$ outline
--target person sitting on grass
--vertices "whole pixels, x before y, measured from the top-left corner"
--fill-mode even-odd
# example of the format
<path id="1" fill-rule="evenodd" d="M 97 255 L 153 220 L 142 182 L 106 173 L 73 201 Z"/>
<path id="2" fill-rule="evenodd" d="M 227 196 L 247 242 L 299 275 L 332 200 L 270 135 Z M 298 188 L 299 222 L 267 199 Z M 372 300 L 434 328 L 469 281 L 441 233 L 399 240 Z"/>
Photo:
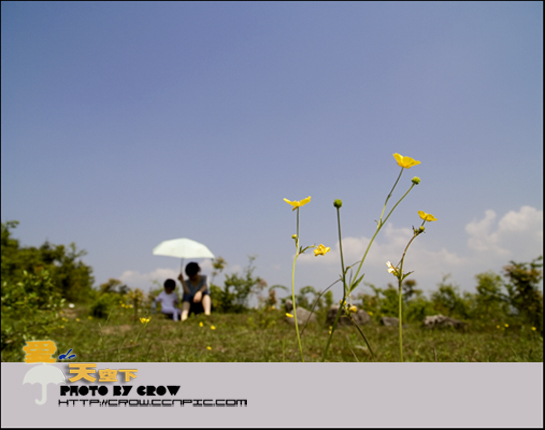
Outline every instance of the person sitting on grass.
<path id="1" fill-rule="evenodd" d="M 181 272 L 178 278 L 183 285 L 184 293 L 182 300 L 182 307 L 181 320 L 184 321 L 188 318 L 190 311 L 197 313 L 195 305 L 202 304 L 205 315 L 210 315 L 211 309 L 211 301 L 207 277 L 200 274 L 201 269 L 197 263 L 193 262 L 186 265 L 185 272 L 189 279 L 184 280 L 183 274 Z"/>
<path id="2" fill-rule="evenodd" d="M 172 279 L 167 279 L 164 283 L 164 291 L 162 292 L 154 299 L 155 303 L 161 302 L 161 312 L 175 321 L 178 321 L 180 314 L 179 304 L 179 300 L 177 295 L 174 291 L 176 287 L 176 282 Z"/>

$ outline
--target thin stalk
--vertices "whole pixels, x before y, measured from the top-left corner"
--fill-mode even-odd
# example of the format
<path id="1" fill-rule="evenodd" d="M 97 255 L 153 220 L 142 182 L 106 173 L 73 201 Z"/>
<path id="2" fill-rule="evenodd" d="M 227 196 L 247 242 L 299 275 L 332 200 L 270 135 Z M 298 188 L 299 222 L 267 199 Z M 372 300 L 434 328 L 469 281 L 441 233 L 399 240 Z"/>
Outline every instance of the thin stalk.
<path id="1" fill-rule="evenodd" d="M 351 315 L 350 318 L 351 321 L 357 329 L 362 337 L 366 343 L 373 357 L 373 359 L 375 359 L 375 355 L 365 335 L 358 325 L 355 322 L 352 317 Z"/>
<path id="2" fill-rule="evenodd" d="M 301 359 L 304 363 L 304 360 L 301 342 L 298 326 L 296 309 L 295 292 L 295 267 L 296 261 L 300 251 L 299 240 L 299 207 L 297 209 L 296 241 L 296 253 L 293 261 L 292 270 L 292 293 L 293 315 L 295 325 L 298 343 L 301 355 Z"/>
<path id="3" fill-rule="evenodd" d="M 395 188 L 396 187 L 403 172 L 404 168 L 401 168 L 400 174 L 399 174 L 397 179 L 389 193 L 387 197 L 382 211 L 379 220 L 381 220 L 388 202 Z"/>
<path id="4" fill-rule="evenodd" d="M 422 233 L 420 230 L 414 230 L 413 236 L 407 245 L 402 255 L 402 257 L 399 263 L 399 273 L 398 277 L 399 285 L 399 335 L 400 355 L 400 359 L 402 363 L 403 361 L 402 336 L 402 292 L 403 270 L 403 266 L 405 257 L 409 247 L 417 236 Z M 425 221 L 421 224 L 424 225 Z"/>
<path id="5" fill-rule="evenodd" d="M 402 338 L 402 285 L 401 277 L 399 280 L 399 335 L 400 355 L 400 361 L 403 362 Z"/>
<path id="6" fill-rule="evenodd" d="M 335 330 L 345 303 L 347 294 L 346 275 L 342 250 L 342 239 L 341 230 L 340 213 L 340 209 L 341 208 L 337 207 L 337 215 L 338 227 L 339 243 L 341 262 L 342 271 L 343 293 L 343 298 L 340 305 L 333 325 L 330 331 L 327 343 L 322 358 L 322 362 L 324 362 L 330 345 L 333 334 Z"/>
<path id="7" fill-rule="evenodd" d="M 407 191 L 398 201 L 393 207 L 388 214 L 384 220 L 382 220 L 382 216 L 388 200 L 387 198 L 380 220 L 379 218 L 377 229 L 374 234 L 370 241 L 362 259 L 359 265 L 354 279 L 358 280 L 358 275 L 369 250 L 375 238 L 380 230 L 386 222 L 396 208 L 401 202 L 405 198 L 415 185 L 414 182 Z M 401 172 L 398 179 L 401 175 Z M 392 189 L 391 193 L 394 190 Z M 397 180 L 396 183 L 397 185 Z"/>

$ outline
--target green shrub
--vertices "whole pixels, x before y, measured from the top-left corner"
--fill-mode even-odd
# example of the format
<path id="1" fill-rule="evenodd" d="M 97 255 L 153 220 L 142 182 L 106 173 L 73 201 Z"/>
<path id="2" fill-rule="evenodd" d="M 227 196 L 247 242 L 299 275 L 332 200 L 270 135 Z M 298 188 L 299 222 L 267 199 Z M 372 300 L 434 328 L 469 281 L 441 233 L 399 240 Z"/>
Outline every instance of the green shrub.
<path id="1" fill-rule="evenodd" d="M 15 354 L 23 356 L 22 348 L 27 340 L 40 340 L 47 337 L 51 331 L 59 326 L 59 313 L 65 301 L 51 278 L 50 273 L 45 269 L 34 275 L 23 270 L 20 282 L 3 281 L 1 291 L 1 343 L 2 353 L 15 350 Z"/>

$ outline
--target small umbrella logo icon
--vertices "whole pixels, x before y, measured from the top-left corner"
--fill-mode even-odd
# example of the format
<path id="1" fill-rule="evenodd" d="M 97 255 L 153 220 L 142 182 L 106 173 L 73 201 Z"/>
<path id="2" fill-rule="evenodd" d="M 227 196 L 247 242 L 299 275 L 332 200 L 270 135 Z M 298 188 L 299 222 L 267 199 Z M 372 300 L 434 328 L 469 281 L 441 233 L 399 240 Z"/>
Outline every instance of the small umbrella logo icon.
<path id="1" fill-rule="evenodd" d="M 29 383 L 31 384 L 40 383 L 42 386 L 42 399 L 40 400 L 36 399 L 35 402 L 39 405 L 43 405 L 47 399 L 47 384 L 54 383 L 54 384 L 65 383 L 66 381 L 64 373 L 59 368 L 43 363 L 34 367 L 27 372 L 24 377 L 23 384 Z"/>

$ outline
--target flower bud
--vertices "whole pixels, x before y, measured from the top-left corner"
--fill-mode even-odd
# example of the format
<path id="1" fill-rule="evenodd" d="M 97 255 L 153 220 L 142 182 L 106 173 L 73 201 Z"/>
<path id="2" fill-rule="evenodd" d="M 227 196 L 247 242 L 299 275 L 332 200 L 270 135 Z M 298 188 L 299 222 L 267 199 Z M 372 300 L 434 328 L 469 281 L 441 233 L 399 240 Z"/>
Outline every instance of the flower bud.
<path id="1" fill-rule="evenodd" d="M 295 240 L 296 238 L 297 240 L 297 235 L 295 234 L 294 234 L 290 237 Z"/>
<path id="2" fill-rule="evenodd" d="M 425 227 L 424 226 L 420 226 L 419 229 L 420 232 L 424 232 L 425 231 Z"/>
<path id="3" fill-rule="evenodd" d="M 334 202 L 334 207 L 337 208 L 341 208 L 342 206 L 342 200 L 338 199 L 337 198 Z"/>
<path id="4" fill-rule="evenodd" d="M 349 312 L 354 313 L 358 312 L 357 311 L 357 307 L 353 305 L 349 308 Z"/>
<path id="5" fill-rule="evenodd" d="M 415 176 L 415 177 L 412 178 L 412 183 L 416 185 L 418 185 L 420 182 L 421 181 L 420 178 Z"/>

